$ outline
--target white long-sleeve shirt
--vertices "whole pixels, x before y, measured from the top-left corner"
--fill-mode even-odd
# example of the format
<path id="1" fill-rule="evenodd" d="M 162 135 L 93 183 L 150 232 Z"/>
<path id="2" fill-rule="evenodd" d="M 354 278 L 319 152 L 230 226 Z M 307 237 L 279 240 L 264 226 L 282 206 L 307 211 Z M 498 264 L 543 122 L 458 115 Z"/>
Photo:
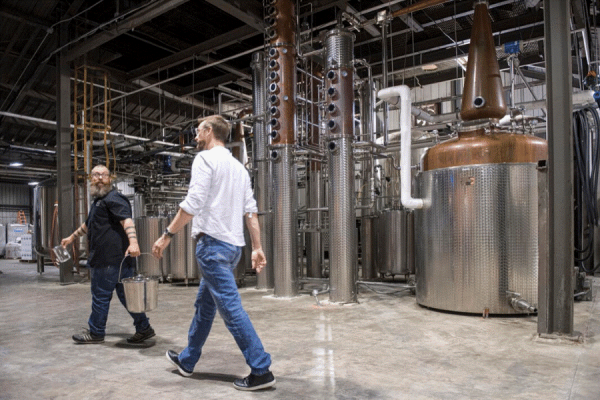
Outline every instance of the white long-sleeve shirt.
<path id="1" fill-rule="evenodd" d="M 202 151 L 196 155 L 192 166 L 190 186 L 186 197 L 179 205 L 185 212 L 194 216 L 192 223 L 192 235 L 194 236 L 201 232 L 220 240 L 238 246 L 245 246 L 243 226 L 244 222 L 243 216 L 247 213 L 257 213 L 257 206 L 253 194 L 249 174 L 241 163 L 233 157 L 230 151 L 221 146 L 216 146 L 209 150 Z"/>

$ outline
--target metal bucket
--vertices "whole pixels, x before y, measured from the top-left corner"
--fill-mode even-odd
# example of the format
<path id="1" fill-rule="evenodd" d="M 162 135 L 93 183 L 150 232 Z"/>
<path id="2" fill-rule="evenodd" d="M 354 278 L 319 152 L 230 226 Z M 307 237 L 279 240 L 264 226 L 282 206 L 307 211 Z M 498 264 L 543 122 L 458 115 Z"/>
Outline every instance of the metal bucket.
<path id="1" fill-rule="evenodd" d="M 153 277 L 145 277 L 141 274 L 134 277 L 122 279 L 122 282 L 124 289 L 127 310 L 132 313 L 141 313 L 151 311 L 155 309 L 157 305 L 158 289 L 158 279 Z"/>
<path id="2" fill-rule="evenodd" d="M 127 310 L 132 313 L 141 313 L 151 311 L 155 309 L 157 305 L 158 289 L 158 285 L 159 281 L 158 277 L 146 277 L 139 273 L 137 276 L 128 278 L 121 279 L 121 283 L 123 284 Z M 120 278 L 123 263 L 129 255 L 126 255 L 120 265 L 119 276 Z M 142 253 L 139 255 L 152 255 L 149 253 Z"/>

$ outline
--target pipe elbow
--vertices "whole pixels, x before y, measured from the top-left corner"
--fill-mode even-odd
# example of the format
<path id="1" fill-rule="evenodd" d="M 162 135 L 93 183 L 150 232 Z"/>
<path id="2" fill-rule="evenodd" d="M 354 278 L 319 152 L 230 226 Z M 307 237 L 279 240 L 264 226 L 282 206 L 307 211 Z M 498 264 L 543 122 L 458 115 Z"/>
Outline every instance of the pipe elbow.
<path id="1" fill-rule="evenodd" d="M 401 196 L 401 202 L 404 207 L 410 209 L 421 209 L 424 207 L 424 203 L 423 199 L 413 198 L 410 196 Z"/>
<path id="2" fill-rule="evenodd" d="M 400 85 L 398 86 L 390 87 L 379 90 L 377 96 L 381 99 L 391 104 L 398 104 L 399 98 L 410 98 L 410 88 L 405 85 Z"/>

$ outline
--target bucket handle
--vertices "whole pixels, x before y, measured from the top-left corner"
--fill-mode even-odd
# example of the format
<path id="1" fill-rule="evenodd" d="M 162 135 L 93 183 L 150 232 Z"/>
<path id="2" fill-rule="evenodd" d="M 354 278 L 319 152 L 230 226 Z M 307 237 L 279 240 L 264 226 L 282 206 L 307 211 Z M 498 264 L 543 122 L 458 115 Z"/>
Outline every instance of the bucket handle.
<path id="1" fill-rule="evenodd" d="M 122 265 L 125 260 L 127 257 L 131 257 L 128 253 L 123 259 L 120 264 L 119 271 L 118 279 L 118 283 L 122 283 L 121 274 L 122 269 Z M 135 260 L 135 269 L 137 273 L 137 258 L 138 256 L 132 258 L 136 259 Z M 140 255 L 153 255 L 150 253 L 140 253 Z"/>

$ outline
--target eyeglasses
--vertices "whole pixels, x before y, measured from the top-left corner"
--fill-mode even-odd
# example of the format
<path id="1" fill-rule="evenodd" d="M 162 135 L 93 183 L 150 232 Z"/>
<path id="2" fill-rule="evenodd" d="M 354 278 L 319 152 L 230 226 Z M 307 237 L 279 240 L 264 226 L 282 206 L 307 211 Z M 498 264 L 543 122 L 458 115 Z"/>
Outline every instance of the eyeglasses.
<path id="1" fill-rule="evenodd" d="M 195 132 L 196 136 L 201 130 L 207 130 L 207 128 L 205 127 L 199 127 L 195 128 Z"/>
<path id="2" fill-rule="evenodd" d="M 101 173 L 95 172 L 91 174 L 92 179 L 93 178 L 102 178 L 107 177 L 111 174 L 107 173 Z"/>

